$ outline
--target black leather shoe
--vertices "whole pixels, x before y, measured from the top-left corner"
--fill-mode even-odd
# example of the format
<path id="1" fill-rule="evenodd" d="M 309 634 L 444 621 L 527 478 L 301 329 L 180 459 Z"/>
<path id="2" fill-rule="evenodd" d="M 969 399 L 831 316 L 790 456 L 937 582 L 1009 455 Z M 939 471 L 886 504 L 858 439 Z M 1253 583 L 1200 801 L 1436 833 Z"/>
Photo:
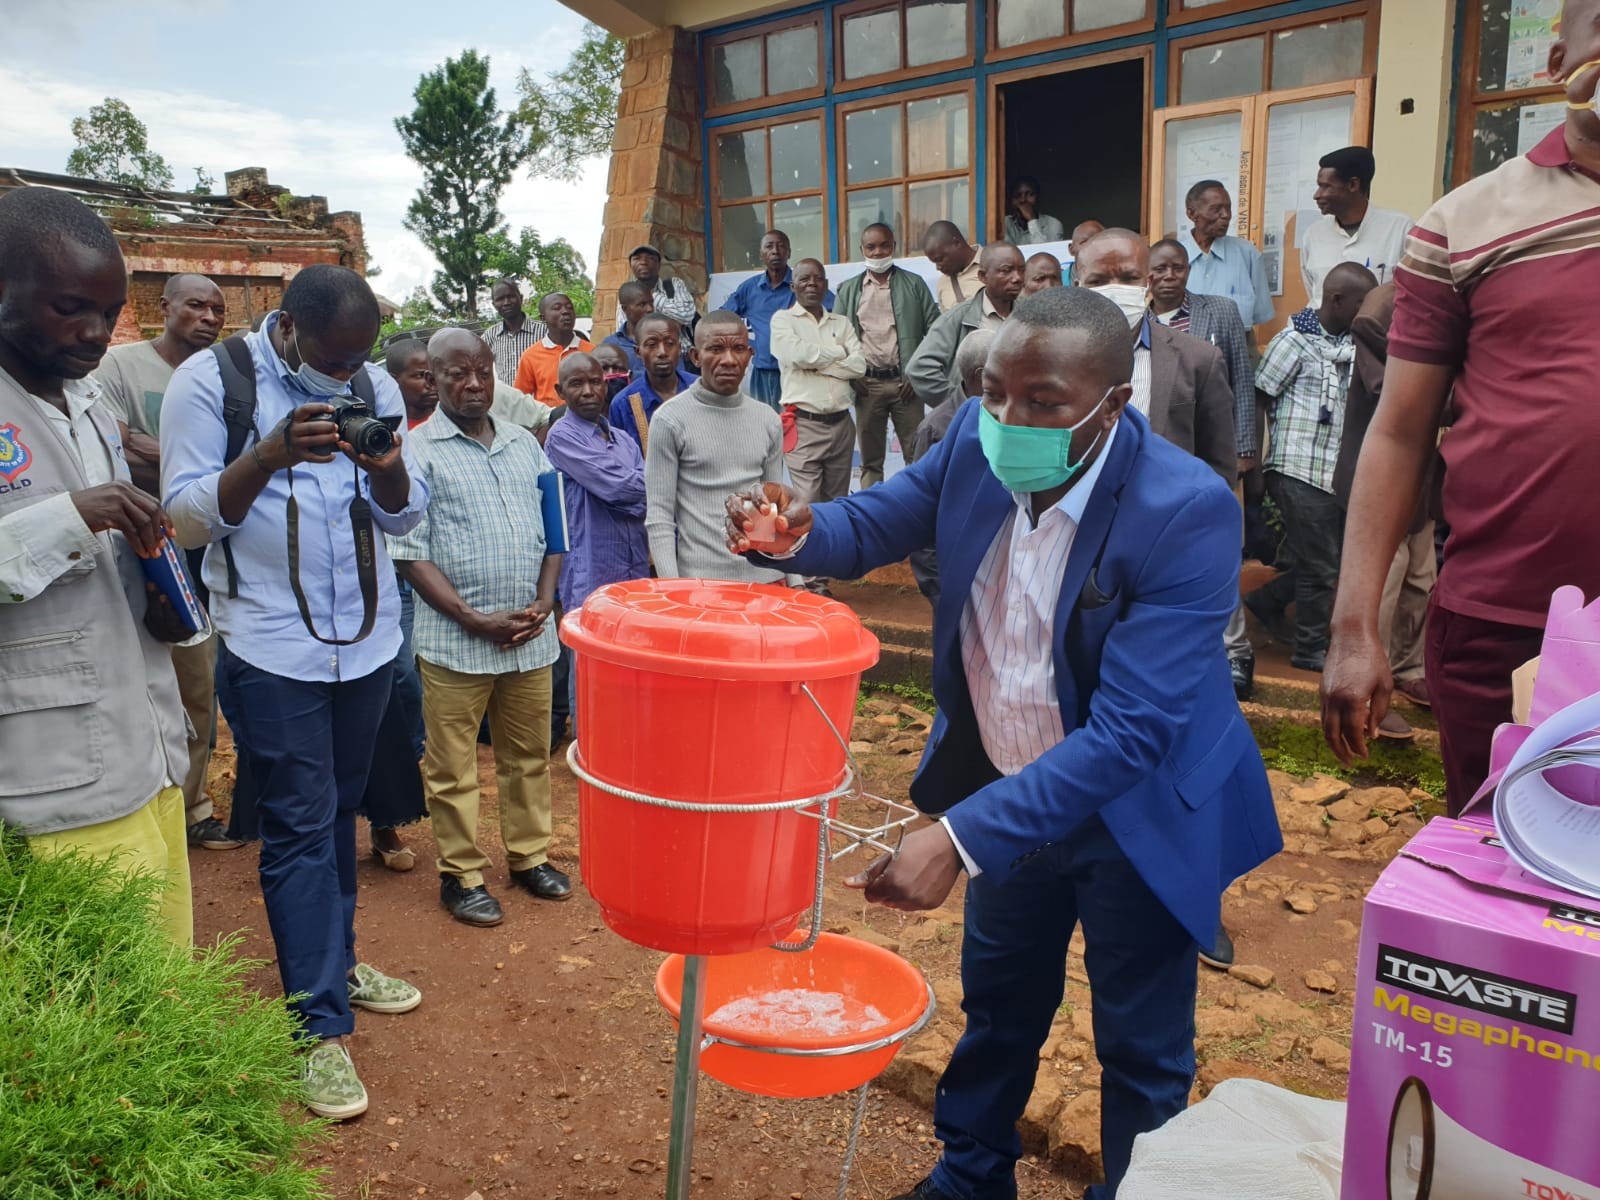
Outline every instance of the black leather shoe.
<path id="1" fill-rule="evenodd" d="M 1228 971 L 1235 962 L 1235 950 L 1233 941 L 1227 931 L 1219 926 L 1214 946 L 1208 950 L 1202 950 L 1199 956 L 1201 962 L 1210 967 L 1224 971 Z"/>
<path id="2" fill-rule="evenodd" d="M 490 894 L 485 886 L 465 887 L 458 878 L 448 875 L 441 875 L 440 899 L 442 904 L 456 920 L 478 927 L 497 926 L 503 919 L 503 913 L 497 900 Z"/>
<path id="3" fill-rule="evenodd" d="M 1233 688 L 1238 701 L 1248 701 L 1253 695 L 1253 680 L 1254 662 L 1253 657 L 1230 658 L 1230 666 Z"/>
<path id="4" fill-rule="evenodd" d="M 922 1180 L 910 1190 L 891 1199 L 893 1200 L 954 1200 L 947 1194 L 933 1185 L 930 1177 Z"/>
<path id="5" fill-rule="evenodd" d="M 1292 656 L 1290 662 L 1292 667 L 1321 674 L 1324 669 L 1325 655 L 1319 654 L 1312 656 L 1297 655 Z"/>
<path id="6" fill-rule="evenodd" d="M 514 870 L 509 873 L 513 882 L 538 898 L 558 901 L 570 899 L 573 893 L 570 877 L 547 862 L 526 870 Z"/>

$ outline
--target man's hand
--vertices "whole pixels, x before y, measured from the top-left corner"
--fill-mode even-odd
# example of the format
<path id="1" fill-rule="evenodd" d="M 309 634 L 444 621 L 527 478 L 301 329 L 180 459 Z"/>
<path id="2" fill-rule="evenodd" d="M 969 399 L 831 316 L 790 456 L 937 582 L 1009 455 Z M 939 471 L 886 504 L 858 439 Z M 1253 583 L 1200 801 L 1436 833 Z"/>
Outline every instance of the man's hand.
<path id="1" fill-rule="evenodd" d="M 730 551 L 736 554 L 751 552 L 779 555 L 789 552 L 800 538 L 811 530 L 812 518 L 809 506 L 797 500 L 782 484 L 767 482 L 748 492 L 731 495 L 725 505 L 727 517 L 725 527 L 726 543 Z M 750 535 L 758 519 L 770 516 L 775 517 L 772 540 L 755 541 Z"/>
<path id="2" fill-rule="evenodd" d="M 1258 459 L 1254 456 L 1239 455 L 1237 459 L 1237 473 L 1241 478 L 1257 467 Z"/>
<path id="3" fill-rule="evenodd" d="M 495 643 L 502 649 L 511 649 L 521 645 L 537 635 L 539 629 L 534 623 L 529 609 L 520 609 L 475 614 L 463 625 L 467 632 L 473 635 Z"/>
<path id="4" fill-rule="evenodd" d="M 1332 634 L 1321 681 L 1322 721 L 1325 740 L 1335 755 L 1348 767 L 1353 758 L 1368 757 L 1368 738 L 1376 735 L 1378 724 L 1388 711 L 1393 685 L 1386 649 L 1374 630 L 1347 633 L 1335 628 Z"/>
<path id="5" fill-rule="evenodd" d="M 534 633 L 535 637 L 542 632 L 545 624 L 553 612 L 554 602 L 536 599 L 526 611 L 533 624 Z"/>
<path id="6" fill-rule="evenodd" d="M 908 402 L 916 398 L 916 393 L 914 387 L 908 379 L 902 378 L 898 391 L 898 399 L 903 402 Z"/>
<path id="7" fill-rule="evenodd" d="M 333 461 L 333 451 L 340 445 L 336 426 L 331 419 L 333 407 L 320 401 L 300 406 L 254 446 L 252 454 L 259 465 L 263 465 L 272 473 L 306 462 L 325 463 Z"/>
<path id="8" fill-rule="evenodd" d="M 147 594 L 147 607 L 144 615 L 143 622 L 148 632 L 159 641 L 166 643 L 177 643 L 186 641 L 194 634 L 180 617 L 165 594 L 152 582 L 147 581 L 145 587 Z"/>
<path id="9" fill-rule="evenodd" d="M 1018 201 L 1013 206 L 1016 214 L 1021 220 L 1025 224 L 1035 219 L 1038 211 L 1037 203 L 1029 203 Z"/>
<path id="10" fill-rule="evenodd" d="M 73 502 L 88 529 L 94 533 L 112 530 L 122 533 L 141 557 L 150 558 L 157 554 L 171 526 L 158 501 L 127 480 L 116 480 L 105 484 L 71 493 Z"/>
<path id="11" fill-rule="evenodd" d="M 963 862 L 947 830 L 936 823 L 906 835 L 897 855 L 882 857 L 865 871 L 844 881 L 847 887 L 864 890 L 866 900 L 899 910 L 920 911 L 938 907 L 948 896 L 962 870 Z"/>

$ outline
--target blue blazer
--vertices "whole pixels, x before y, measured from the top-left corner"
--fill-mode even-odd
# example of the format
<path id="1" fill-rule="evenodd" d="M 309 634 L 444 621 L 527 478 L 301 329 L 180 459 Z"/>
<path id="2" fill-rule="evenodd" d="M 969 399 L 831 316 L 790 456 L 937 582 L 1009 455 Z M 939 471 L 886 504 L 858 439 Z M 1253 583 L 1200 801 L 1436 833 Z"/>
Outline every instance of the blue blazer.
<path id="1" fill-rule="evenodd" d="M 810 575 L 851 579 L 933 543 L 938 553 L 942 596 L 934 619 L 934 690 L 939 712 L 910 795 L 923 812 L 942 813 L 982 872 L 1000 881 L 1040 847 L 1069 839 L 1083 822 L 1097 814 L 1153 892 L 1203 947 L 1211 945 L 1218 929 L 1221 893 L 1231 882 L 1283 848 L 1262 759 L 1233 694 L 1222 634 L 1238 599 L 1240 512 L 1226 485 L 1204 463 L 1152 433 L 1145 418 L 1127 408 L 1069 553 L 1053 631 L 1055 678 L 1066 738 L 1014 777 L 1001 777 L 984 751 L 962 663 L 958 629 L 977 571 L 1016 502 L 987 466 L 978 440 L 978 403 L 968 402 L 936 449 L 880 486 L 813 508 L 813 530 L 798 554 L 776 566 Z"/>

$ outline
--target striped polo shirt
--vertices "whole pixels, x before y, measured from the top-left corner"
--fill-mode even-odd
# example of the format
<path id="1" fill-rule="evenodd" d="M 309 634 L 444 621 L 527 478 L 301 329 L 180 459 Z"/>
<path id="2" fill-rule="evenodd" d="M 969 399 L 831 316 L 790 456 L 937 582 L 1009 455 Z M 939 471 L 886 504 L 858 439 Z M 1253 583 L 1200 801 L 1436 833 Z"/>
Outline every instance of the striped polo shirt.
<path id="1" fill-rule="evenodd" d="M 1396 275 L 1397 301 L 1389 343 L 1389 358 L 1452 368 L 1456 420 L 1440 447 L 1446 467 L 1443 501 L 1451 532 L 1435 596 L 1440 606 L 1464 616 L 1528 627 L 1543 627 L 1551 594 L 1559 585 L 1578 584 L 1590 598 L 1600 592 L 1600 528 L 1591 499 L 1600 457 L 1600 356 L 1596 340 L 1600 303 L 1600 177 L 1573 163 L 1562 129 L 1556 129 L 1530 152 L 1444 196 L 1415 225 Z"/>

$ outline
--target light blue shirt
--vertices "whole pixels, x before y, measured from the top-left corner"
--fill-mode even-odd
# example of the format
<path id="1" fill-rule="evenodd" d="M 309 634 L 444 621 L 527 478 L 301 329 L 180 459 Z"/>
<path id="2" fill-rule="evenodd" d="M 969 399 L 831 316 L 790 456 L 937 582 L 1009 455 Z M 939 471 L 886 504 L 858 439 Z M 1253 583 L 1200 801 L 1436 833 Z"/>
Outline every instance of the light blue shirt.
<path id="1" fill-rule="evenodd" d="M 1271 319 L 1275 312 L 1264 261 L 1260 252 L 1251 242 L 1232 236 L 1217 237 L 1207 252 L 1201 253 L 1190 229 L 1178 237 L 1190 256 L 1189 290 L 1194 293 L 1227 297 L 1235 303 L 1247 328 Z"/>
<path id="2" fill-rule="evenodd" d="M 163 399 L 161 430 L 162 493 L 180 544 L 189 549 L 208 545 L 201 576 L 211 591 L 211 619 L 233 653 L 262 671 L 302 681 L 325 682 L 363 678 L 393 660 L 400 649 L 399 600 L 392 568 L 381 537 L 377 538 L 378 608 L 373 630 L 366 639 L 349 646 L 322 645 L 306 629 L 290 586 L 287 551 L 288 470 L 274 473 L 239 525 L 228 525 L 220 514 L 218 487 L 227 442 L 221 375 L 213 352 L 192 354 L 176 371 Z M 299 574 L 311 616 L 322 637 L 350 638 L 358 632 L 364 615 L 348 508 L 358 489 L 371 501 L 369 478 L 338 452 L 331 463 L 301 463 L 292 470 L 299 528 Z M 296 408 L 317 399 L 299 388 L 268 338 L 278 319 L 275 312 L 247 341 L 256 367 L 257 433 L 269 433 Z M 407 506 L 391 514 L 372 501 L 373 524 L 384 534 L 403 535 L 418 523 L 428 502 L 427 486 L 417 473 L 408 438 L 401 445 L 412 483 Z M 405 408 L 397 385 L 381 366 L 368 365 L 379 415 L 404 417 Z M 218 540 L 229 537 L 238 573 L 238 596 L 229 598 L 226 562 Z"/>

